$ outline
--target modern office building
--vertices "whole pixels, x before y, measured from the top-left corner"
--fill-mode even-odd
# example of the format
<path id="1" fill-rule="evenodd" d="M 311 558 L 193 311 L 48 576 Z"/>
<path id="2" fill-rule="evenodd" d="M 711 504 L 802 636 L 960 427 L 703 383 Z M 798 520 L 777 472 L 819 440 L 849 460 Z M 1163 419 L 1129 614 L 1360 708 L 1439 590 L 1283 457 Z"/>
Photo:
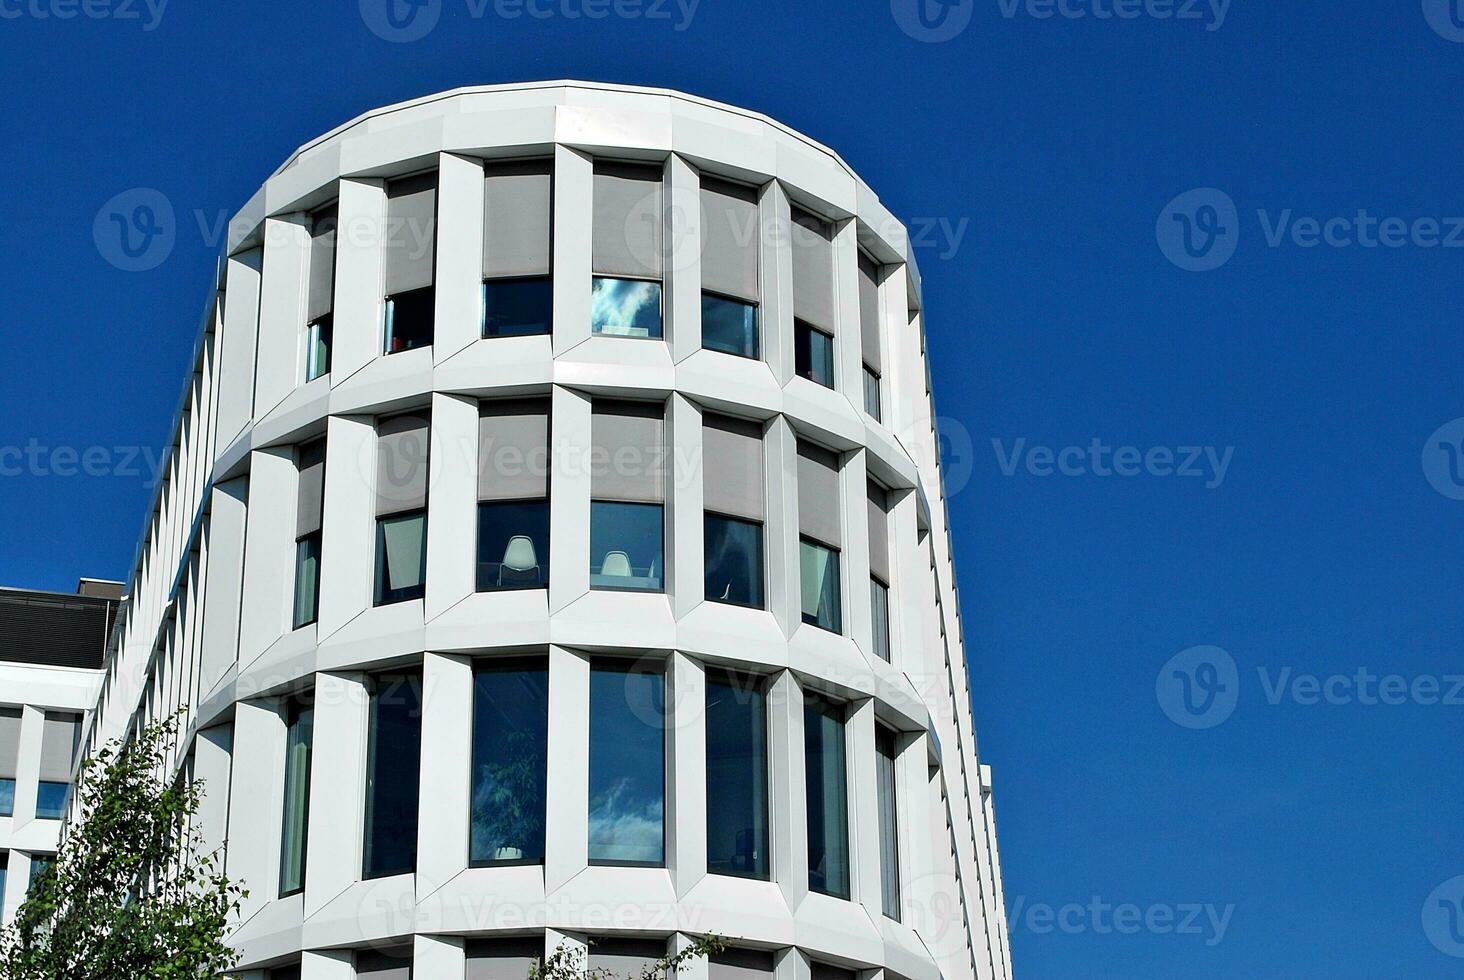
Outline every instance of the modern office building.
<path id="1" fill-rule="evenodd" d="M 103 656 L 121 597 L 121 584 L 83 578 L 74 595 L 0 587 L 0 925 L 9 924 L 25 898 L 30 880 L 55 855 L 71 788 L 84 716 L 93 708 L 101 681 Z"/>
<path id="2" fill-rule="evenodd" d="M 681 970 L 692 980 L 960 980 L 1011 976 L 990 778 L 977 752 L 929 387 L 919 280 L 906 231 L 835 152 L 761 115 L 674 92 L 558 81 L 465 89 L 370 112 L 295 152 L 234 219 L 183 395 L 171 456 L 139 549 L 86 746 L 184 708 L 190 724 L 176 764 L 207 785 L 200 830 L 249 890 L 234 937 L 246 978 L 523 978 L 530 957 L 587 945 L 589 965 L 631 969 L 712 932 L 734 943 L 730 952 Z"/>

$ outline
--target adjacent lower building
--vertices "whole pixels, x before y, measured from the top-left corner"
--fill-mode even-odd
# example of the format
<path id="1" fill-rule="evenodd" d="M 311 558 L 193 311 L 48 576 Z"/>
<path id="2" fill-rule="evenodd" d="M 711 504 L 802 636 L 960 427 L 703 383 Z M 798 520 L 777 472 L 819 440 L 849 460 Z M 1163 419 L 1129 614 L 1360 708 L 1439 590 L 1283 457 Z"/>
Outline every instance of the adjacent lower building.
<path id="1" fill-rule="evenodd" d="M 207 791 L 199 829 L 249 891 L 231 938 L 247 978 L 523 978 L 531 959 L 562 947 L 587 951 L 588 966 L 631 971 L 712 932 L 733 948 L 680 971 L 690 980 L 957 980 L 1011 977 L 990 775 L 977 750 L 928 375 L 920 283 L 906 230 L 835 152 L 761 115 L 674 92 L 570 81 L 463 89 L 373 111 L 299 149 L 235 217 L 182 397 L 175 438 L 111 642 L 85 750 L 182 709 L 189 721 L 175 764 Z"/>
<path id="2" fill-rule="evenodd" d="M 94 707 L 101 681 L 103 656 L 115 619 L 122 585 L 83 578 L 75 595 L 0 587 L 0 925 L 10 924 L 25 898 L 30 881 L 56 854 L 61 826 L 68 807 L 84 716 Z"/>

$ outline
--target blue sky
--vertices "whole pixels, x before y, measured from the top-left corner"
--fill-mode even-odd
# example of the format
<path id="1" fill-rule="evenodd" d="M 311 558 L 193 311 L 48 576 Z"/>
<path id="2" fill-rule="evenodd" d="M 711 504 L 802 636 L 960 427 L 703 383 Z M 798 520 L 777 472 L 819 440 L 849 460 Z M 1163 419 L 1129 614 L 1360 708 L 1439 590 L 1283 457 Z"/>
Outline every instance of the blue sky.
<path id="1" fill-rule="evenodd" d="M 553 0 L 542 19 L 470 0 L 445 0 L 436 28 L 416 43 L 390 43 L 371 31 L 356 4 L 170 3 L 93 0 L 95 17 L 58 18 L 66 0 L 0 0 L 0 256 L 7 329 L 0 350 L 0 448 L 159 446 L 167 436 L 216 251 L 207 234 L 300 143 L 370 107 L 469 83 L 571 77 L 667 86 L 761 110 L 837 148 L 900 217 L 936 227 L 921 249 L 934 384 L 950 442 L 951 507 L 982 760 L 993 765 L 1017 974 L 1025 978 L 1440 977 L 1461 975 L 1438 901 L 1464 897 L 1464 884 L 1433 892 L 1464 871 L 1461 706 L 1430 703 L 1428 682 L 1464 670 L 1464 511 L 1434 430 L 1464 415 L 1464 352 L 1458 298 L 1464 206 L 1463 39 L 1444 0 L 1369 3 L 1152 0 L 965 0 L 920 19 L 908 4 L 700 0 L 591 21 L 582 0 Z M 9 521 L 0 543 L 0 583 L 69 589 L 78 575 L 123 576 L 151 493 L 142 477 L 42 475 L 7 469 L 0 490 Z M 93 241 L 93 218 L 115 193 L 156 187 L 179 214 L 177 245 L 157 269 L 133 274 L 108 263 Z M 1401 704 L 1363 704 L 1367 692 L 1334 680 L 1362 669 L 1412 684 Z M 1134 935 L 1108 929 L 1120 904 L 1146 917 Z M 1104 458 L 1138 475 L 1097 475 L 1088 455 L 1095 439 Z M 1195 709 L 1186 716 L 1175 670 L 1190 676 Z M 125 472 L 127 460 L 110 450 L 94 458 Z M 1050 930 L 1043 912 L 1077 904 Z M 1313 701 L 1304 674 L 1331 690 Z M 1195 906 L 1197 930 L 1173 931 Z"/>

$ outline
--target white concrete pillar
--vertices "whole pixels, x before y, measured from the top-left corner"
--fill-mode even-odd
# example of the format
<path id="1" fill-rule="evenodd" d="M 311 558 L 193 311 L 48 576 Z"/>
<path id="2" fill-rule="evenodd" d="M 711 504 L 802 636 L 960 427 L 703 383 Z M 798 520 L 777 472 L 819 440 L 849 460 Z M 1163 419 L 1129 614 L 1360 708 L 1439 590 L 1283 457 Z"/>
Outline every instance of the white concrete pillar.
<path id="1" fill-rule="evenodd" d="M 918 658 L 911 653 L 919 650 L 921 641 L 918 632 L 922 611 L 916 602 L 917 592 L 912 586 L 925 559 L 918 540 L 917 495 L 914 491 L 898 491 L 889 493 L 888 523 L 890 534 L 890 552 L 889 615 L 891 664 L 909 675 L 912 668 L 918 669 Z M 924 678 L 911 677 L 924 698 L 928 696 L 928 690 L 920 685 Z"/>
<path id="2" fill-rule="evenodd" d="M 208 555 L 198 689 L 200 698 L 206 698 L 222 678 L 237 664 L 248 502 L 248 478 L 244 477 L 215 485 L 212 491 L 207 541 Z"/>
<path id="3" fill-rule="evenodd" d="M 417 851 L 417 897 L 420 902 L 467 868 L 470 830 L 473 699 L 473 663 L 470 657 L 450 656 L 428 652 L 424 656 L 420 794 L 419 835 Z M 440 975 L 429 971 L 425 975 Z"/>
<path id="4" fill-rule="evenodd" d="M 546 755 L 553 763 L 548 767 L 546 828 L 545 891 L 547 897 L 588 866 L 589 702 L 590 661 L 588 656 L 557 646 L 551 646 L 549 660 L 550 711 Z"/>
<path id="5" fill-rule="evenodd" d="M 858 254 L 857 223 L 853 218 L 836 224 L 832 247 L 834 264 L 835 310 L 837 321 L 835 341 L 836 390 L 845 396 L 859 417 L 863 417 L 863 370 L 861 324 L 858 290 Z"/>
<path id="6" fill-rule="evenodd" d="M 484 198 L 484 170 L 480 161 L 449 153 L 441 153 L 439 163 L 434 350 L 435 362 L 441 363 L 478 340 L 481 336 Z"/>
<path id="7" fill-rule="evenodd" d="M 667 162 L 665 174 L 667 208 L 665 305 L 667 313 L 667 331 L 673 361 L 680 362 L 701 349 L 701 234 L 700 177 L 694 167 L 680 156 L 672 155 Z"/>
<path id="8" fill-rule="evenodd" d="M 262 249 L 253 249 L 228 258 L 227 265 L 219 378 L 217 452 L 227 449 L 240 434 L 253 416 L 255 365 L 263 256 Z"/>
<path id="9" fill-rule="evenodd" d="M 229 798 L 227 871 L 231 877 L 248 883 L 249 896 L 242 900 L 238 921 L 244 922 L 266 904 L 278 897 L 283 805 L 286 720 L 278 701 L 241 701 L 236 705 L 233 740 L 235 752 Z M 312 851 L 318 839 L 311 835 Z"/>
<path id="10" fill-rule="evenodd" d="M 370 607 L 375 566 L 375 485 L 376 435 L 374 418 L 333 416 L 328 420 L 328 431 L 325 498 L 327 502 L 323 515 L 318 636 L 323 640 Z"/>
<path id="11" fill-rule="evenodd" d="M 706 957 L 696 957 L 686 961 L 674 971 L 674 977 L 670 980 L 709 980 L 709 963 Z M 671 955 L 677 955 L 692 945 L 698 937 L 679 932 L 674 934 L 671 939 Z"/>
<path id="12" fill-rule="evenodd" d="M 867 699 L 850 704 L 845 724 L 846 756 L 848 772 L 848 817 L 850 836 L 851 900 L 863 905 L 872 922 L 879 922 L 882 915 L 882 903 L 877 780 L 874 748 L 875 726 L 875 706 L 873 700 Z"/>
<path id="13" fill-rule="evenodd" d="M 556 144 L 553 181 L 554 195 L 553 239 L 554 265 L 554 310 L 553 347 L 556 357 L 589 339 L 591 323 L 591 296 L 593 261 L 591 217 L 593 213 L 593 160 L 587 154 Z"/>
<path id="14" fill-rule="evenodd" d="M 358 673 L 320 673 L 316 675 L 311 794 L 309 804 L 309 842 L 304 909 L 307 919 L 361 878 L 369 700 L 365 676 Z"/>
<path id="15" fill-rule="evenodd" d="M 687 615 L 705 599 L 704 524 L 702 434 L 702 411 L 682 394 L 673 394 L 668 406 L 668 439 L 671 447 L 670 474 L 667 499 L 668 556 L 668 589 L 674 615 L 679 619 Z"/>
<path id="16" fill-rule="evenodd" d="M 301 980 L 355 980 L 354 958 L 351 950 L 323 950 L 319 951 L 305 951 L 302 956 L 301 965 Z"/>
<path id="17" fill-rule="evenodd" d="M 844 521 L 841 576 L 844 580 L 845 634 L 852 637 L 868 659 L 878 659 L 874 652 L 870 587 L 870 571 L 866 456 L 863 450 L 845 456 L 841 472 L 842 507 L 845 516 Z"/>
<path id="18" fill-rule="evenodd" d="M 767 705 L 769 717 L 769 790 L 774 882 L 778 885 L 789 908 L 795 911 L 808 891 L 808 854 L 805 771 L 803 695 L 791 671 L 784 671 L 777 674 L 768 688 Z"/>
<path id="19" fill-rule="evenodd" d="M 194 743 L 194 760 L 193 771 L 195 782 L 202 784 L 203 799 L 193 821 L 202 853 L 210 854 L 224 847 L 227 837 L 231 793 L 233 724 L 225 724 L 199 731 Z"/>
<path id="20" fill-rule="evenodd" d="M 336 256 L 336 277 L 331 382 L 334 387 L 382 354 L 384 298 L 384 247 L 387 220 L 385 181 L 377 179 L 342 179 L 340 183 Z"/>
<path id="21" fill-rule="evenodd" d="M 430 621 L 476 591 L 477 512 L 479 408 L 476 399 L 440 394 L 432 396 L 431 468 L 428 500 L 427 545 L 428 560 L 425 599 L 425 618 Z"/>
<path id="22" fill-rule="evenodd" d="M 589 560 L 591 472 L 590 458 L 592 417 L 590 396 L 557 385 L 552 392 L 551 438 L 550 509 L 551 516 L 549 610 L 552 615 L 589 593 Z"/>
<path id="23" fill-rule="evenodd" d="M 462 937 L 422 935 L 414 936 L 412 976 L 432 980 L 460 980 L 464 977 L 466 968 L 465 941 Z"/>
<path id="24" fill-rule="evenodd" d="M 907 308 L 909 296 L 906 269 L 904 265 L 888 267 L 880 292 L 880 300 L 884 358 L 882 394 L 882 412 L 884 426 L 897 433 L 901 432 L 913 421 L 912 406 L 911 378 L 924 375 L 918 336 L 911 344 L 911 332 Z"/>
<path id="25" fill-rule="evenodd" d="M 250 465 L 250 494 L 254 504 L 250 512 L 246 536 L 242 599 L 246 613 L 240 621 L 239 664 L 243 670 L 290 630 L 293 604 L 295 537 L 295 510 L 298 470 L 293 446 L 252 451 Z"/>
<path id="26" fill-rule="evenodd" d="M 302 212 L 266 219 L 264 226 L 264 254 L 257 361 L 255 407 L 258 416 L 264 416 L 288 396 L 303 380 L 301 357 L 303 350 L 303 331 L 311 254 L 310 216 Z"/>
<path id="27" fill-rule="evenodd" d="M 761 244 L 760 271 L 762 290 L 762 305 L 760 309 L 761 344 L 764 358 L 780 385 L 785 386 L 794 377 L 795 367 L 793 286 L 791 239 L 791 206 L 786 194 L 779 182 L 773 181 L 764 187 L 759 202 L 759 228 Z"/>
<path id="28" fill-rule="evenodd" d="M 765 435 L 767 498 L 766 546 L 768 585 L 768 607 L 786 636 L 790 637 L 802 625 L 797 480 L 797 438 L 786 418 L 778 415 L 767 429 Z"/>
<path id="29" fill-rule="evenodd" d="M 684 896 L 707 874 L 707 814 L 705 694 L 705 673 L 700 663 L 677 651 L 671 655 L 667 674 L 668 738 L 668 786 L 666 815 L 668 834 L 667 867 L 678 896 Z"/>
<path id="30" fill-rule="evenodd" d="M 12 822 L 13 830 L 18 831 L 26 827 L 36 819 L 36 809 L 43 739 L 45 712 L 43 708 L 32 705 L 23 705 L 14 794 Z"/>
<path id="31" fill-rule="evenodd" d="M 586 937 L 580 934 L 564 932 L 551 928 L 545 930 L 545 962 L 557 952 L 562 951 L 567 954 L 568 965 L 576 968 L 569 972 L 584 976 L 588 969 L 588 953 L 589 947 Z"/>

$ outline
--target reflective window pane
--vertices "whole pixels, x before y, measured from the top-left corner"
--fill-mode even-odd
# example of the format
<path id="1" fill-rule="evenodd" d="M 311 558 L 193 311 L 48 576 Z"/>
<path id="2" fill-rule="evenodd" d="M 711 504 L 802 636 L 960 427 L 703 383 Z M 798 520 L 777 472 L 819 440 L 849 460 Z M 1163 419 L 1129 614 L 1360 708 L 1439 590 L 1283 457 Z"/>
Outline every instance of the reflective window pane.
<path id="1" fill-rule="evenodd" d="M 834 388 L 834 368 L 833 337 L 802 321 L 795 321 L 795 372 L 800 376 L 829 388 Z"/>
<path id="2" fill-rule="evenodd" d="M 590 585 L 596 589 L 615 589 L 659 592 L 663 590 L 664 563 L 663 559 L 664 525 L 663 507 L 659 504 L 593 501 L 591 507 Z"/>
<path id="3" fill-rule="evenodd" d="M 549 540 L 550 514 L 548 500 L 484 502 L 479 507 L 478 570 L 478 591 L 492 591 L 547 588 L 549 580 Z"/>
<path id="4" fill-rule="evenodd" d="M 282 834 L 280 893 L 282 897 L 303 890 L 308 836 L 308 814 L 313 734 L 313 703 L 296 700 L 290 704 L 287 722 L 284 807 Z"/>
<path id="5" fill-rule="evenodd" d="M 0 779 L 0 817 L 6 817 L 13 816 L 15 789 L 15 779 Z"/>
<path id="6" fill-rule="evenodd" d="M 809 886 L 812 890 L 842 898 L 849 898 L 849 840 L 847 806 L 847 771 L 843 707 L 811 693 L 805 693 L 805 758 L 809 873 Z"/>
<path id="7" fill-rule="evenodd" d="M 660 282 L 596 277 L 592 285 L 592 333 L 629 337 L 662 338 L 662 288 Z"/>
<path id="8" fill-rule="evenodd" d="M 863 371 L 863 387 L 865 412 L 877 421 L 882 421 L 881 409 L 880 376 L 876 374 L 866 366 Z"/>
<path id="9" fill-rule="evenodd" d="M 319 567 L 322 536 L 318 532 L 297 541 L 293 624 L 296 629 L 315 622 L 318 614 L 319 584 Z"/>
<path id="10" fill-rule="evenodd" d="M 370 706 L 366 800 L 364 874 L 371 877 L 413 872 L 416 864 L 421 727 L 421 677 L 419 673 L 384 675 L 373 679 Z"/>
<path id="11" fill-rule="evenodd" d="M 28 885 L 28 891 L 34 891 L 37 882 L 51 867 L 54 861 L 54 855 L 32 855 Z"/>
<path id="12" fill-rule="evenodd" d="M 593 665 L 590 678 L 589 857 L 591 864 L 622 864 L 660 866 L 664 863 L 665 726 L 664 677 L 661 673 L 635 669 L 615 661 L 598 661 Z"/>
<path id="13" fill-rule="evenodd" d="M 378 519 L 377 554 L 377 569 L 375 603 L 381 605 L 422 598 L 425 592 L 426 511 L 416 511 Z"/>
<path id="14" fill-rule="evenodd" d="M 876 760 L 881 862 L 882 903 L 884 915 L 897 920 L 901 919 L 898 844 L 898 830 L 896 794 L 896 735 L 882 726 L 876 726 Z"/>
<path id="15" fill-rule="evenodd" d="M 544 862 L 547 764 L 548 688 L 547 665 L 487 665 L 479 669 L 475 676 L 470 858 L 474 865 Z"/>
<path id="16" fill-rule="evenodd" d="M 64 817 L 69 796 L 70 783 L 42 781 L 38 785 L 36 805 L 36 814 L 37 818 L 58 820 Z"/>
<path id="17" fill-rule="evenodd" d="M 803 622 L 836 633 L 841 632 L 840 553 L 804 537 L 800 542 L 800 572 Z"/>
<path id="18" fill-rule="evenodd" d="M 870 578 L 871 585 L 872 633 L 874 650 L 877 656 L 886 662 L 891 661 L 890 640 L 890 626 L 888 588 L 876 578 Z"/>
<path id="19" fill-rule="evenodd" d="M 307 327 L 306 381 L 316 380 L 330 371 L 332 340 L 333 342 L 333 315 L 327 315 L 312 323 Z"/>
<path id="20" fill-rule="evenodd" d="M 770 874 L 767 778 L 767 726 L 765 700 L 757 679 L 709 673 L 706 683 L 706 722 L 707 796 L 716 803 L 707 807 L 708 872 L 769 880 Z"/>
<path id="21" fill-rule="evenodd" d="M 390 354 L 428 346 L 433 343 L 435 316 L 435 291 L 434 286 L 390 296 L 386 302 L 386 335 L 385 353 Z"/>
<path id="22" fill-rule="evenodd" d="M 709 293 L 702 293 L 702 346 L 707 349 L 754 359 L 759 358 L 758 309 L 754 305 L 722 297 Z"/>
<path id="23" fill-rule="evenodd" d="M 550 334 L 552 330 L 553 282 L 551 277 L 534 277 L 489 280 L 483 283 L 483 322 L 482 337 L 491 338 Z"/>
<path id="24" fill-rule="evenodd" d="M 763 528 L 761 524 L 706 513 L 704 521 L 705 579 L 705 597 L 709 600 L 757 608 L 764 608 L 763 580 Z"/>

